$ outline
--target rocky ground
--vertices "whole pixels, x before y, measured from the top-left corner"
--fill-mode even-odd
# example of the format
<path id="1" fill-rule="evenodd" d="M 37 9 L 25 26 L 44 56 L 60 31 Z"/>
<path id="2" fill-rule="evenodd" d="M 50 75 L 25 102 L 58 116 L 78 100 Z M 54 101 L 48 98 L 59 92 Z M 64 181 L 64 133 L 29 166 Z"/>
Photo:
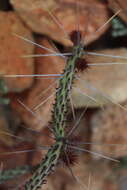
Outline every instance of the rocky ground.
<path id="1" fill-rule="evenodd" d="M 27 174 L 14 177 L 10 175 L 10 180 L 3 179 L 3 176 L 8 177 L 8 174 L 4 172 L 17 166 L 34 166 L 40 162 L 46 151 L 36 151 L 20 153 L 9 153 L 19 151 L 35 149 L 41 145 L 50 145 L 54 142 L 49 136 L 51 135 L 48 129 L 50 124 L 52 107 L 54 102 L 55 94 L 55 90 L 57 86 L 57 79 L 46 77 L 9 77 L 9 75 L 19 75 L 58 74 L 62 72 L 66 63 L 62 57 L 56 56 L 32 57 L 26 55 L 41 54 L 49 54 L 50 52 L 41 48 L 40 45 L 48 48 L 52 51 L 64 53 L 71 51 L 72 43 L 68 37 L 71 32 L 78 26 L 82 33 L 83 39 L 86 46 L 86 51 L 93 52 L 99 54 L 119 56 L 116 58 L 104 56 L 89 55 L 89 54 L 83 56 L 88 64 L 103 64 L 103 66 L 90 66 L 87 71 L 79 71 L 75 79 L 71 93 L 71 97 L 76 117 L 74 122 L 71 104 L 69 109 L 68 120 L 69 125 L 72 127 L 86 108 L 86 111 L 80 122 L 75 134 L 79 140 L 90 144 L 81 146 L 90 151 L 96 152 L 120 161 L 118 163 L 87 153 L 82 153 L 78 155 L 76 161 L 72 166 L 73 171 L 75 178 L 72 177 L 67 167 L 60 164 L 54 173 L 49 177 L 44 189 L 49 190 L 76 190 L 80 189 L 93 190 L 127 190 L 127 117 L 127 64 L 127 13 L 126 8 L 127 0 L 122 1 L 118 0 L 105 0 L 100 1 L 96 0 L 78 0 L 76 5 L 75 0 L 24 0 L 20 1 L 16 0 L 0 0 L 0 76 L 0 157 L 0 190 L 14 189 L 25 182 L 31 174 L 31 171 Z M 107 22 L 115 13 L 119 14 L 109 22 Z M 108 63 L 117 63 L 111 65 Z M 30 39 L 33 43 L 28 42 Z"/>

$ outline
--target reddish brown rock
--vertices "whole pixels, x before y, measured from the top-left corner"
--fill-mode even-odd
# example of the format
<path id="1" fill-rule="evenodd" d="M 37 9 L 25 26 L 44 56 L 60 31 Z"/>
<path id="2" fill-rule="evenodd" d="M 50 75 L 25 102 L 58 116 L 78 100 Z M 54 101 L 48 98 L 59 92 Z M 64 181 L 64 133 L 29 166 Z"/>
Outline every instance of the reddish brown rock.
<path id="1" fill-rule="evenodd" d="M 0 34 L 0 45 L 1 43 L 0 50 L 0 75 L 10 75 L 15 74 L 13 75 L 24 74 L 33 74 L 34 67 L 33 63 L 33 59 L 27 59 L 20 57 L 23 55 L 29 54 L 33 53 L 33 47 L 30 43 L 24 42 L 24 40 L 19 39 L 15 34 L 28 38 L 31 40 L 33 40 L 31 33 L 28 29 L 21 21 L 17 15 L 13 12 L 2 12 L 1 10 L 0 15 L 0 29 L 1 27 Z M 9 90 L 9 91 L 18 92 L 22 91 L 27 88 L 31 86 L 33 79 L 31 78 L 19 78 L 13 77 L 15 78 L 4 78 L 4 79 Z"/>
<path id="2" fill-rule="evenodd" d="M 92 126 L 92 130 L 93 134 L 92 135 L 92 142 L 95 143 L 100 143 L 100 145 L 96 145 L 92 145 L 92 150 L 96 151 L 94 152 L 99 152 L 105 155 L 107 155 L 113 157 L 119 157 L 126 156 L 127 148 L 127 119 L 126 115 L 127 113 L 127 109 L 125 109 L 127 104 L 125 103 L 121 105 L 123 105 L 123 109 L 117 105 L 109 106 L 105 107 L 105 109 L 103 110 L 98 111 L 93 117 L 92 121 L 91 122 Z M 109 145 L 111 144 L 119 144 L 117 145 Z M 106 145 L 101 145 L 102 144 L 108 144 Z"/>
<path id="3" fill-rule="evenodd" d="M 92 190 L 92 189 L 97 190 L 118 190 L 119 188 L 119 181 L 118 183 L 119 178 L 118 178 L 116 173 L 112 171 L 111 167 L 105 162 L 103 161 L 97 162 L 99 161 L 93 161 L 89 160 L 89 162 L 86 158 L 85 162 L 81 157 L 79 160 L 79 163 L 73 167 L 72 166 L 73 173 L 76 178 L 74 179 L 68 169 L 68 168 L 56 169 L 55 173 L 48 178 L 48 181 L 46 186 L 45 187 L 46 190 L 50 190 L 50 186 L 53 190 L 59 190 L 63 188 L 67 190 L 77 190 L 81 188 L 81 189 Z M 77 177 L 77 182 L 76 180 Z"/>
<path id="4" fill-rule="evenodd" d="M 120 0 L 108 0 L 109 4 L 109 6 L 113 11 L 115 13 L 120 10 L 121 10 L 119 14 L 120 17 L 126 22 L 127 22 L 127 10 L 126 12 L 127 8 L 127 0 L 122 1 Z"/>
<path id="5" fill-rule="evenodd" d="M 30 165 L 30 160 L 32 156 L 32 151 L 31 153 L 26 151 L 22 152 L 19 151 L 28 150 L 34 149 L 33 148 L 32 144 L 28 143 L 23 143 L 21 142 L 17 145 L 19 146 L 8 147 L 0 146 L 0 150 L 1 154 L 0 157 L 0 161 L 3 165 L 3 170 L 14 169 L 17 167 L 20 167 L 26 165 Z M 27 179 L 27 176 L 24 177 L 24 175 L 20 175 L 20 176 L 15 177 L 12 179 L 3 183 L 2 185 L 0 182 L 0 189 L 10 189 L 10 187 L 15 187 L 17 188 L 20 184 L 24 183 L 24 180 Z M 6 152 L 11 152 L 8 154 L 2 155 L 2 153 L 8 153 Z M 12 154 L 10 153 L 13 152 Z M 17 152 L 19 153 L 16 153 Z M 10 175 L 11 177 L 11 174 Z"/>
<path id="6" fill-rule="evenodd" d="M 35 1 L 33 0 L 24 0 L 20 1 L 16 0 L 11 0 L 12 5 L 27 25 L 35 32 L 48 35 L 51 38 L 67 46 L 68 46 L 73 44 L 66 38 L 65 32 L 60 28 L 64 28 L 67 33 L 71 34 L 69 33 L 76 29 L 77 22 L 79 22 L 79 26 L 85 38 L 85 44 L 87 44 L 97 39 L 102 34 L 105 32 L 109 25 L 110 24 L 108 24 L 100 30 L 96 32 L 108 19 L 109 18 L 107 9 L 106 4 L 102 3 L 97 0 L 89 0 L 81 1 L 83 0 L 78 1 L 79 11 L 79 15 L 76 15 L 77 7 L 75 0 L 71 0 L 69 1 L 65 0 L 59 1 L 61 0 L 49 0 L 45 2 L 43 2 L 40 0 Z M 57 20 L 62 26 L 59 27 L 55 20 Z M 51 13 L 54 15 L 54 19 L 52 18 Z"/>
<path id="7" fill-rule="evenodd" d="M 124 59 L 124 57 L 127 57 L 127 50 L 123 48 L 120 48 L 116 49 L 107 49 L 99 51 L 96 51 L 96 53 L 103 54 L 108 55 L 106 54 L 117 56 L 123 56 L 123 60 L 122 58 L 115 58 L 100 56 L 86 55 L 85 58 L 87 63 L 90 64 L 89 69 L 76 75 L 79 77 L 79 81 L 77 78 L 75 81 L 72 92 L 72 96 L 75 108 L 76 107 L 82 107 L 86 106 L 93 107 L 101 107 L 102 105 L 111 104 L 112 102 L 116 102 L 116 103 L 125 101 L 127 98 L 127 63 L 127 59 Z M 93 63 L 98 64 L 98 66 L 92 66 Z M 116 63 L 116 65 L 107 65 L 111 63 Z M 104 65 L 99 65 L 99 63 Z M 121 63 L 123 64 L 118 64 Z"/>

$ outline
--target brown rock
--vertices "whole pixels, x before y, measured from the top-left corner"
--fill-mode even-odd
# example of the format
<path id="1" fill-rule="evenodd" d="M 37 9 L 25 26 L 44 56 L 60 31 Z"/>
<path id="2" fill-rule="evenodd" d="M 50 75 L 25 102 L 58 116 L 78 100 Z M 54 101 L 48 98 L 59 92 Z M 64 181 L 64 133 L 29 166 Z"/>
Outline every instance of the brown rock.
<path id="1" fill-rule="evenodd" d="M 76 107 L 81 107 L 85 106 L 94 107 L 99 107 L 103 105 L 114 103 L 122 102 L 126 100 L 127 98 L 127 92 L 126 94 L 127 88 L 127 59 L 115 58 L 110 58 L 102 56 L 94 56 L 90 55 L 85 57 L 86 61 L 90 64 L 95 63 L 99 64 L 103 63 L 106 65 L 100 66 L 91 66 L 88 70 L 78 74 L 79 81 L 78 79 L 76 79 L 73 90 L 72 91 L 72 96 L 75 108 Z M 118 49 L 110 49 L 98 51 L 96 52 L 98 53 L 116 55 L 127 57 L 127 50 L 122 48 Z M 124 63 L 126 64 L 107 65 L 105 64 L 108 63 Z"/>
<path id="2" fill-rule="evenodd" d="M 127 110 L 121 108 L 117 105 L 113 105 L 115 106 L 109 106 L 105 107 L 104 111 L 102 110 L 98 111 L 93 117 L 92 122 L 91 120 L 92 128 L 92 132 L 93 132 L 92 137 L 92 141 L 93 143 L 108 144 L 106 145 L 92 145 L 92 150 L 96 151 L 94 152 L 99 152 L 105 155 L 111 156 L 114 157 L 119 157 L 126 156 L 127 148 L 127 124 L 127 119 L 126 115 Z M 123 105 L 125 108 L 127 104 L 125 103 Z M 119 144 L 117 145 L 109 145 L 111 144 Z"/>
<path id="3" fill-rule="evenodd" d="M 52 175 L 50 177 L 50 181 L 48 178 L 48 184 L 44 187 L 47 187 L 46 190 L 50 190 L 50 188 L 51 186 L 53 190 L 59 190 L 63 188 L 63 186 L 65 190 L 73 190 L 84 189 L 89 190 L 87 189 L 93 190 L 91 189 L 98 190 L 118 190 L 118 179 L 115 173 L 115 172 L 112 171 L 110 166 L 105 162 L 104 161 L 102 162 L 87 160 L 83 161 L 82 157 L 81 159 L 80 157 L 79 163 L 73 167 L 72 166 L 73 173 L 76 178 L 74 179 L 68 169 L 68 168 L 56 169 L 56 172 Z M 77 182 L 76 180 L 77 177 Z M 44 188 L 43 186 L 42 189 Z"/>
<path id="4" fill-rule="evenodd" d="M 33 51 L 33 46 L 29 43 L 27 43 L 20 39 L 16 36 L 13 34 L 17 34 L 30 39 L 31 40 L 33 40 L 32 37 L 31 33 L 21 21 L 18 17 L 14 12 L 2 12 L 1 10 L 0 15 L 0 29 L 1 27 L 0 34 L 0 45 L 1 43 L 0 50 L 0 75 L 8 75 L 17 74 L 15 75 L 22 74 L 32 74 L 33 72 L 33 59 L 26 59 L 21 57 L 22 55 L 31 54 Z M 18 92 L 22 91 L 32 85 L 33 79 L 31 78 L 19 78 L 13 77 L 15 78 L 4 78 L 5 81 L 9 90 L 9 91 Z"/>
<path id="5" fill-rule="evenodd" d="M 31 153 L 26 151 L 20 153 L 18 152 L 25 150 L 29 150 L 33 149 L 33 146 L 29 143 L 21 143 L 21 142 L 17 145 L 19 146 L 14 146 L 10 148 L 8 147 L 0 147 L 0 151 L 1 153 L 0 157 L 0 161 L 3 165 L 3 170 L 14 169 L 17 167 L 20 167 L 26 165 L 30 165 L 30 160 L 32 156 L 32 151 Z M 20 175 L 2 184 L 0 182 L 0 189 L 9 189 L 13 187 L 17 188 L 18 186 L 22 184 L 27 177 L 26 174 L 24 179 L 24 175 Z M 10 152 L 9 154 L 2 155 L 3 151 L 5 153 Z M 12 152 L 14 153 L 11 154 L 11 153 Z M 14 171 L 15 170 L 11 171 L 14 172 Z M 11 177 L 11 172 L 10 175 Z M 18 153 L 16 153 L 17 151 Z"/>
<path id="6" fill-rule="evenodd" d="M 122 1 L 120 0 L 108 0 L 109 4 L 109 6 L 113 11 L 115 13 L 120 10 L 122 11 L 119 13 L 119 15 L 125 22 L 127 22 L 127 10 L 126 12 L 127 6 L 127 0 Z"/>
<path id="7" fill-rule="evenodd" d="M 109 25 L 108 23 L 106 26 L 96 33 L 95 33 L 108 19 L 108 12 L 107 8 L 105 4 L 96 0 L 82 1 L 83 0 L 78 1 L 79 9 L 79 13 L 80 13 L 77 17 L 76 14 L 76 6 L 75 0 L 68 0 L 70 1 L 64 0 L 63 1 L 57 0 L 49 0 L 43 3 L 42 2 L 41 0 L 33 1 L 35 0 L 24 0 L 20 1 L 16 0 L 11 0 L 11 2 L 14 7 L 18 13 L 22 18 L 27 25 L 35 32 L 48 35 L 51 38 L 67 46 L 73 45 L 72 44 L 69 39 L 66 39 L 66 36 L 62 29 L 56 23 L 55 19 L 58 19 L 58 21 L 67 32 L 69 34 L 74 30 L 75 30 L 77 19 L 78 19 L 80 29 L 82 32 L 85 38 L 85 44 L 87 44 L 97 39 L 102 34 L 105 32 Z M 54 20 L 52 17 L 50 13 L 51 13 L 51 11 L 54 16 Z"/>
<path id="8" fill-rule="evenodd" d="M 48 76 L 46 80 L 45 77 L 41 77 L 36 79 L 32 87 L 28 90 L 24 92 L 24 93 L 17 96 L 16 97 L 15 101 L 12 100 L 12 105 L 15 110 L 19 113 L 22 119 L 28 126 L 37 130 L 41 130 L 43 127 L 47 125 L 51 118 L 51 112 L 55 94 L 56 88 L 56 78 L 49 78 Z M 35 63 L 35 74 L 59 74 L 63 71 L 64 65 L 64 61 L 65 60 L 60 57 L 51 57 L 47 56 L 49 57 L 42 57 L 36 58 Z M 44 46 L 53 50 L 54 49 L 55 50 L 53 47 L 46 38 L 41 38 L 36 42 Z M 32 114 L 21 105 L 21 104 L 17 102 L 17 98 L 18 98 L 28 107 L 35 113 L 35 117 L 34 114 Z M 35 53 L 40 54 L 45 54 L 49 53 L 49 52 L 40 48 L 36 47 Z M 39 105 L 39 104 L 41 105 L 37 108 L 35 107 Z M 50 97 L 49 99 L 47 98 Z"/>

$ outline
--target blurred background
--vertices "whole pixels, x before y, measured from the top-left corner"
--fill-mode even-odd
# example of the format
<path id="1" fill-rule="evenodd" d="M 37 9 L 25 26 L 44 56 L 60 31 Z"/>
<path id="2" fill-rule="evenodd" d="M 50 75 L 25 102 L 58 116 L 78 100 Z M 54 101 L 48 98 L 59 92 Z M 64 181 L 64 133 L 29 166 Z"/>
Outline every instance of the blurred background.
<path id="1" fill-rule="evenodd" d="M 76 158 L 72 166 L 75 179 L 71 174 L 68 168 L 64 163 L 60 163 L 54 173 L 48 178 L 47 183 L 44 188 L 47 190 L 75 190 L 79 189 L 86 190 L 127 190 L 127 85 L 127 0 L 46 0 L 24 0 L 20 1 L 16 0 L 1 0 L 0 3 L 0 190 L 14 189 L 24 184 L 34 171 L 44 156 L 47 151 L 40 148 L 41 146 L 50 145 L 54 142 L 50 137 L 51 135 L 49 130 L 56 88 L 59 78 L 58 76 L 52 77 L 46 75 L 57 74 L 61 74 L 67 61 L 61 56 L 47 56 L 53 52 L 62 53 L 70 53 L 72 49 L 73 44 L 69 38 L 70 33 L 78 29 L 81 31 L 82 41 L 85 45 L 84 54 L 84 59 L 89 66 L 88 70 L 77 72 L 70 96 L 71 103 L 68 109 L 67 124 L 71 129 L 78 120 L 78 126 L 73 135 L 76 144 L 77 140 L 84 143 L 79 146 L 90 151 L 95 152 L 120 161 L 121 162 L 117 162 L 98 156 L 84 152 L 76 153 Z M 46 56 L 36 56 L 42 54 Z M 47 76 L 39 76 L 44 74 Z"/>

